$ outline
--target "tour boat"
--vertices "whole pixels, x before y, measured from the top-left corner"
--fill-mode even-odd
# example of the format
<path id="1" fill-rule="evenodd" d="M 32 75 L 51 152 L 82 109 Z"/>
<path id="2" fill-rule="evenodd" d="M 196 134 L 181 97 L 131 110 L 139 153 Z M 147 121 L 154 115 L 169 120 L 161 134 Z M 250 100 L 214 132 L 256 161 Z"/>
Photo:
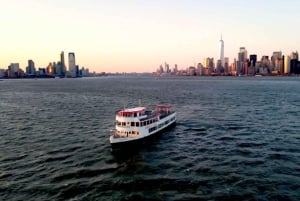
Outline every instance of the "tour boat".
<path id="1" fill-rule="evenodd" d="M 116 115 L 115 129 L 110 137 L 110 144 L 114 147 L 118 147 L 126 145 L 136 144 L 140 144 L 144 140 L 169 128 L 170 128 L 176 124 L 176 112 L 172 110 L 172 107 L 168 105 L 157 105 L 154 110 L 149 110 L 145 107 L 139 107 L 124 109 L 117 112 Z"/>

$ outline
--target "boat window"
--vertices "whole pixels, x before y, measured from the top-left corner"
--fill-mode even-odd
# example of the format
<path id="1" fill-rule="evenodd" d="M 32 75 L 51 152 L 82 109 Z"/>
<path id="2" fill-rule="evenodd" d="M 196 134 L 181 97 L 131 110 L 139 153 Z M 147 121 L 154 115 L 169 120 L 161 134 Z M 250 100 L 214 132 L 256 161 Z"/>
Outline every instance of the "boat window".
<path id="1" fill-rule="evenodd" d="M 139 122 L 136 122 L 136 127 L 139 127 Z"/>
<path id="2" fill-rule="evenodd" d="M 135 122 L 131 122 L 131 127 L 134 127 L 135 126 Z"/>
<path id="3" fill-rule="evenodd" d="M 124 122 L 122 122 L 122 126 L 126 126 L 126 123 Z"/>

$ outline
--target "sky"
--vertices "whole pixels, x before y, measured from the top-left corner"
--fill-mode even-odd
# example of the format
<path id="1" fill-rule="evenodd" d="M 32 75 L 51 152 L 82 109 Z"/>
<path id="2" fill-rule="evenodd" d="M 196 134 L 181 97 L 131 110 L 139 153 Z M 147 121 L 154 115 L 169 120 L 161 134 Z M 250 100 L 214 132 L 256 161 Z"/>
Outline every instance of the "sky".
<path id="1" fill-rule="evenodd" d="M 222 33 L 225 50 L 225 57 L 229 57 L 230 64 L 236 58 L 240 47 L 246 47 L 248 54 L 257 54 L 259 59 L 264 55 L 271 56 L 273 51 L 281 51 L 285 54 L 300 50 L 300 0 L 253 0 L 249 1 L 239 0 L 104 0 L 0 0 L 0 68 L 6 68 L 11 63 L 20 63 L 20 67 L 25 70 L 28 60 L 31 59 L 35 62 L 36 68 L 45 67 L 51 62 L 59 61 L 61 51 L 65 52 L 66 61 L 69 52 L 74 52 L 76 57 L 76 64 L 96 72 L 155 72 L 159 65 L 167 62 L 172 68 L 176 63 L 180 70 L 203 61 L 204 58 L 209 57 L 219 58 L 219 41 Z"/>

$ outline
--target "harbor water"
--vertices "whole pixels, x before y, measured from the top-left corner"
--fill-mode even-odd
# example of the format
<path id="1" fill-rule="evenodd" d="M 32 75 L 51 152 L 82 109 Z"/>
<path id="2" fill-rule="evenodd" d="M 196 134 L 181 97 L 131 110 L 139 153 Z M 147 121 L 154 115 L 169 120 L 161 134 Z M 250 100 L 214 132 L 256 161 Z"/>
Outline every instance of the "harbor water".
<path id="1" fill-rule="evenodd" d="M 70 79 L 44 79 L 4 80 L 0 82 L 0 200 L 171 200 L 300 200 L 300 77 L 163 77 L 141 76 L 107 76 L 109 77 Z M 177 125 L 154 140 L 133 151 L 112 152 L 109 142 L 110 131 L 114 128 L 115 112 L 125 107 L 136 107 L 139 101 L 150 108 L 157 104 L 171 104 L 177 113 Z"/>

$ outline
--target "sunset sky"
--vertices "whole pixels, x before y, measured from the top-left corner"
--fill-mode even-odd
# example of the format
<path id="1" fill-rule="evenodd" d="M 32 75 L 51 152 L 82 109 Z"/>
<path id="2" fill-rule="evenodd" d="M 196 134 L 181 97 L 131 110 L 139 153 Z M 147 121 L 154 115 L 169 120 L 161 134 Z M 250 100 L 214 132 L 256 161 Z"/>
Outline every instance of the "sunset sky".
<path id="1" fill-rule="evenodd" d="M 1 37 L 0 42 L 0 68 L 6 68 L 11 63 L 20 63 L 20 68 L 25 69 L 28 59 L 33 59 L 37 67 L 46 67 L 49 62 L 58 61 L 60 52 L 64 50 L 66 57 L 69 52 L 75 52 L 76 62 L 80 67 L 88 67 L 91 71 L 102 72 L 152 72 L 166 61 L 172 68 L 176 63 L 181 70 L 202 61 L 206 57 L 218 58 L 218 48 L 221 32 L 225 45 L 225 57 L 230 57 L 230 64 L 236 56 L 240 46 L 245 46 L 249 54 L 257 53 L 259 60 L 263 54 L 271 56 L 273 51 L 281 51 L 285 54 L 289 54 L 293 51 L 300 50 L 300 0 L 254 0 L 250 1 L 236 0 L 102 0 L 0 0 Z"/>

